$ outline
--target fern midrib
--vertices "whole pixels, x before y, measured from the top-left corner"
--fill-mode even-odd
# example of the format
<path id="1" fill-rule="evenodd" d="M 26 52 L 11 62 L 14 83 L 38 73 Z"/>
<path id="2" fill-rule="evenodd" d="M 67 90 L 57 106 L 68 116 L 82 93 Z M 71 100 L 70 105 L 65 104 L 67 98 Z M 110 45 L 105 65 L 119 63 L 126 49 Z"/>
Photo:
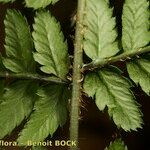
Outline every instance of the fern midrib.
<path id="1" fill-rule="evenodd" d="M 137 49 L 136 42 L 138 38 L 139 37 L 135 35 L 137 35 L 137 28 L 141 27 L 140 28 L 142 27 L 140 26 L 141 24 L 137 26 L 137 22 L 136 24 L 137 20 L 137 16 L 136 15 L 138 10 L 139 12 L 142 7 L 143 2 L 142 4 L 142 2 L 137 5 L 137 1 L 135 0 L 133 0 L 135 8 L 135 10 L 133 10 L 133 8 L 128 4 L 127 6 L 130 11 L 131 12 L 133 16 L 132 15 L 133 19 L 131 19 L 133 20 L 129 19 L 129 15 L 128 18 L 125 16 L 126 20 L 128 20 L 130 25 L 129 29 L 131 27 L 133 31 L 133 33 L 131 36 L 130 33 L 129 34 L 127 30 L 126 33 L 126 35 L 127 33 L 130 38 L 131 44 L 131 50 L 133 50 L 133 51 Z"/>
<path id="2" fill-rule="evenodd" d="M 42 117 L 42 119 L 40 120 L 39 124 L 38 124 L 38 127 L 40 131 L 41 128 L 43 128 L 47 122 L 47 121 L 50 122 L 51 118 L 50 117 L 53 117 L 53 115 L 50 115 L 52 112 L 49 109 L 46 113 L 44 113 L 44 116 Z M 34 139 L 34 137 L 37 137 L 37 132 L 35 132 L 32 134 L 33 139 L 30 139 L 30 140 L 33 140 Z M 33 115 L 35 115 L 36 112 L 36 110 L 35 110 L 35 113 L 33 112 Z M 47 132 L 47 135 L 49 135 L 51 133 Z M 38 112 L 37 113 L 41 112 L 41 110 L 38 110 Z M 47 110 L 43 108 L 44 110 Z M 47 112 L 50 111 L 50 113 Z M 29 120 L 29 123 L 30 123 L 30 120 Z M 35 116 L 33 116 L 34 118 Z M 31 123 L 33 123 L 32 121 Z M 54 113 L 54 110 L 53 110 Z M 32 117 L 32 114 L 31 117 Z M 25 129 L 25 130 L 27 130 Z M 47 138 L 45 137 L 45 138 Z M 49 105 L 48 105 L 49 106 Z M 42 120 L 42 121 L 41 120 Z M 27 124 L 28 125 L 28 124 Z M 32 124 L 33 125 L 33 124 Z M 28 126 L 27 127 L 28 127 Z M 24 139 L 23 140 L 24 140 Z M 44 139 L 43 140 L 44 140 Z"/>
<path id="3" fill-rule="evenodd" d="M 53 49 L 52 51 L 53 47 L 52 49 L 51 44 L 49 44 L 49 47 L 48 45 L 50 54 L 49 56 L 50 56 L 53 63 L 53 68 L 54 68 L 56 73 L 58 76 L 59 77 L 60 77 L 58 69 L 57 70 L 58 64 L 57 66 L 54 58 Z M 51 38 L 50 40 L 48 34 L 46 34 L 46 36 L 48 43 L 51 43 Z M 49 33 L 49 29 L 48 31 L 47 26 L 45 26 L 44 30 L 45 28 L 45 33 Z"/>
<path id="4" fill-rule="evenodd" d="M 46 103 L 49 103 L 48 106 L 49 106 L 52 108 L 47 110 L 49 111 L 47 112 L 50 112 L 45 114 L 49 114 L 44 116 L 46 117 L 43 117 L 43 119 L 44 121 L 41 121 L 40 127 L 38 128 L 42 128 L 47 122 L 48 121 L 49 121 L 56 116 L 50 115 L 51 114 L 55 113 L 60 110 L 57 109 L 57 108 L 59 101 L 62 97 L 61 96 L 62 92 L 63 94 L 63 89 L 62 91 L 61 89 L 61 93 L 57 99 L 57 101 L 55 98 L 55 103 L 56 104 L 52 105 L 54 107 L 51 107 L 50 103 L 48 102 L 50 101 L 46 101 Z M 59 121 L 57 116 L 57 121 L 59 127 Z M 33 137 L 37 134 L 35 132 L 35 135 L 34 133 L 32 137 Z M 59 93 L 60 91 L 60 90 L 58 91 Z M 44 107 L 43 110 L 45 110 Z M 38 113 L 40 112 L 39 110 Z M 44 122 L 45 124 L 42 123 Z"/>
<path id="5" fill-rule="evenodd" d="M 20 38 L 20 36 L 18 30 L 17 31 L 18 27 L 16 26 L 16 22 L 9 20 L 10 23 L 11 21 L 11 25 L 12 23 L 14 28 L 13 29 L 11 28 L 9 26 L 9 31 L 11 29 L 11 31 L 12 29 L 15 34 L 18 40 L 17 39 L 17 44 L 18 48 L 17 53 L 19 57 L 17 59 L 22 61 L 20 62 L 24 61 L 23 62 L 22 64 L 24 68 L 28 73 L 28 67 L 30 66 L 27 65 L 28 63 L 27 64 L 25 60 L 27 59 L 23 57 L 24 49 L 19 41 L 21 41 Z M 11 19 L 15 20 L 14 15 L 10 17 L 14 17 Z M 15 60 L 17 58 L 13 56 L 12 56 Z M 16 30 L 14 30 L 15 27 Z M 17 48 L 15 47 L 14 47 L 15 49 Z M 16 39 L 15 40 L 16 42 Z"/>
<path id="6" fill-rule="evenodd" d="M 148 74 L 147 71 L 138 61 L 138 60 L 133 61 L 135 62 L 135 63 L 138 67 L 139 69 L 140 67 L 140 71 L 141 69 L 144 73 L 145 74 L 150 77 L 150 76 L 149 72 Z"/>
<path id="7" fill-rule="evenodd" d="M 20 125 L 20 124 L 25 117 L 28 117 L 25 115 L 27 115 L 24 110 L 23 104 L 23 102 L 21 98 L 19 100 L 17 97 L 17 100 L 13 99 L 13 104 L 10 108 L 12 111 L 11 111 L 9 110 L 11 117 L 12 118 L 12 112 L 14 113 L 13 114 L 15 114 L 19 113 L 20 116 L 20 113 L 20 112 L 16 112 L 16 107 L 17 109 L 19 105 L 19 108 L 21 103 L 21 107 L 23 108 L 22 112 L 23 110 L 23 112 L 20 118 L 21 118 L 21 120 L 19 119 L 18 121 L 17 115 L 15 115 L 13 117 L 14 121 L 13 128 L 14 128 L 19 125 Z M 11 132 L 10 128 L 9 130 L 9 134 Z M 10 101 L 6 102 L 9 103 L 9 102 Z"/>
<path id="8" fill-rule="evenodd" d="M 100 29 L 101 26 L 99 24 L 100 18 L 99 14 L 98 9 L 96 9 L 97 13 L 96 12 L 97 18 L 97 22 L 98 32 L 98 36 L 97 34 L 98 38 L 98 44 L 99 42 L 97 52 L 97 57 L 101 56 L 100 55 L 101 50 L 101 46 L 100 43 L 101 45 L 100 36 L 101 31 L 100 33 L 101 30 Z M 96 6 L 96 8 L 97 8 L 97 7 Z"/>
<path id="9" fill-rule="evenodd" d="M 104 11 L 105 9 L 102 11 L 104 12 L 99 11 L 99 10 L 96 5 L 97 10 L 96 8 L 97 14 L 96 12 L 97 17 L 97 21 L 98 33 L 97 32 L 98 36 L 97 34 L 98 38 L 98 44 L 99 42 L 98 47 L 97 54 L 97 58 L 101 58 L 102 45 L 100 44 L 102 44 L 101 37 L 101 33 L 103 28 L 106 23 L 102 23 L 102 25 L 100 25 L 100 22 L 103 20 L 100 18 L 103 18 L 103 13 L 107 13 Z M 104 45 L 103 49 L 105 47 Z"/>
<path id="10" fill-rule="evenodd" d="M 100 72 L 100 78 L 98 78 L 102 81 L 106 88 L 108 92 L 109 94 L 110 92 L 110 94 L 113 98 L 113 102 L 115 105 L 115 106 L 120 108 L 125 115 L 129 116 L 129 119 L 130 117 L 127 112 L 123 111 L 125 110 L 121 108 L 123 107 L 118 103 L 114 94 L 113 93 L 115 92 L 111 91 L 111 88 L 107 82 L 107 81 Z M 108 103 L 107 107 L 111 106 L 109 104 Z M 131 124 L 131 120 L 129 120 L 130 122 Z M 118 98 L 118 100 L 119 100 L 119 99 Z M 111 109 L 112 109 L 112 108 L 111 107 Z"/>
<path id="11" fill-rule="evenodd" d="M 97 75 L 99 79 L 104 85 L 106 88 L 108 92 L 109 94 L 110 92 L 110 94 L 113 98 L 114 103 L 116 103 L 115 98 L 115 97 L 109 88 L 106 81 L 105 80 L 102 74 L 100 73 L 97 74 Z M 109 103 L 107 106 L 108 108 Z"/>

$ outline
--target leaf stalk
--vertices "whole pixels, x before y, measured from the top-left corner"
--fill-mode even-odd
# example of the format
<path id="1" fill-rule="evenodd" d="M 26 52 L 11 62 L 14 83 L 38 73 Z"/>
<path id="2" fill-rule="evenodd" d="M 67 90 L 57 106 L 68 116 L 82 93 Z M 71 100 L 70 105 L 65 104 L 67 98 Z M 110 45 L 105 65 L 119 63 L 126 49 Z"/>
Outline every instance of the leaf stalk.
<path id="1" fill-rule="evenodd" d="M 5 72 L 0 72 L 0 78 L 7 78 L 18 79 L 33 80 L 41 81 L 46 82 L 50 82 L 60 84 L 66 84 L 69 82 L 64 80 L 63 80 L 57 77 L 50 77 L 42 76 L 38 74 L 24 73 L 19 73 L 17 74 Z"/>
<path id="2" fill-rule="evenodd" d="M 129 60 L 136 56 L 138 57 L 139 55 L 150 52 L 150 46 L 147 47 L 138 49 L 137 51 L 133 51 L 127 52 L 121 54 L 110 58 L 104 59 L 98 59 L 94 61 L 90 62 L 92 63 L 84 64 L 82 67 L 82 72 L 89 70 L 93 70 L 98 68 L 102 68 L 106 66 L 107 65 L 109 65 L 116 62 L 120 61 L 124 61 Z"/>

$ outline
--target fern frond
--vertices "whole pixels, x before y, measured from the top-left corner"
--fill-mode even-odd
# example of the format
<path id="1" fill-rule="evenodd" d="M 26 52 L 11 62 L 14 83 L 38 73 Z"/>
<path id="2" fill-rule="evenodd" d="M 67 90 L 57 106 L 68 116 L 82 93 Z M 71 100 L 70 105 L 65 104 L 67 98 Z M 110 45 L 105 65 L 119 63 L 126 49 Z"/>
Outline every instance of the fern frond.
<path id="1" fill-rule="evenodd" d="M 144 91 L 149 95 L 150 95 L 150 54 L 149 54 L 147 59 L 143 57 L 143 58 L 136 60 L 130 61 L 132 62 L 127 63 L 127 67 L 130 78 L 137 84 L 139 83 L 141 87 L 143 90 Z"/>
<path id="2" fill-rule="evenodd" d="M 106 1 L 107 0 L 87 0 L 86 3 L 85 14 L 84 23 L 85 27 L 84 40 L 84 50 L 88 57 L 89 57 L 93 60 L 103 58 L 110 57 L 114 55 L 119 51 L 118 48 L 118 43 L 116 42 L 117 34 L 115 27 L 116 25 L 115 20 L 116 19 L 112 17 L 112 9 L 111 9 Z"/>
<path id="3" fill-rule="evenodd" d="M 68 97 L 68 90 L 66 87 L 59 85 L 49 85 L 47 86 L 42 88 L 38 90 L 39 100 L 35 102 L 34 110 L 35 110 L 31 116 L 25 128 L 21 133 L 21 135 L 18 140 L 19 144 L 24 144 L 25 146 L 28 140 L 35 141 L 40 142 L 38 141 L 43 141 L 49 134 L 52 135 L 57 129 L 59 125 L 61 126 L 65 123 L 67 116 L 66 101 L 67 103 Z"/>
<path id="4" fill-rule="evenodd" d="M 54 4 L 60 0 L 25 0 L 26 4 L 27 7 L 31 7 L 35 9 L 42 8 L 43 8 L 49 5 L 50 4 Z"/>
<path id="5" fill-rule="evenodd" d="M 141 128 L 142 123 L 142 119 L 141 117 L 142 115 L 138 107 L 139 107 L 137 103 L 136 103 L 133 95 L 131 91 L 130 92 L 131 83 L 125 78 L 121 76 L 118 69 L 116 70 L 115 68 L 115 71 L 112 67 L 109 69 L 102 69 L 101 71 L 94 73 L 87 74 L 87 75 L 84 82 L 84 89 L 87 94 L 92 97 L 96 96 L 95 97 L 97 107 L 102 111 L 107 105 L 109 114 L 113 119 L 113 120 L 117 126 L 122 128 L 126 131 L 135 130 L 137 130 L 137 128 Z"/>
<path id="6" fill-rule="evenodd" d="M 7 12 L 5 22 L 4 20 L 5 26 L 5 30 L 6 34 L 5 43 L 6 54 L 7 56 L 3 61 L 4 64 L 6 68 L 13 72 L 18 73 L 29 72 L 33 72 L 34 70 L 34 63 L 32 55 L 33 45 L 31 37 L 30 32 L 26 19 L 22 16 L 20 12 L 18 12 L 15 10 L 8 10 Z"/>
<path id="7" fill-rule="evenodd" d="M 149 7 L 149 2 L 146 1 L 148 0 L 126 0 L 124 5 L 123 12 L 122 20 L 123 24 L 122 23 L 123 29 L 123 34 L 122 38 L 123 48 L 125 52 L 132 51 L 136 51 L 142 47 L 145 47 L 150 41 L 150 35 L 149 28 L 150 24 L 149 20 L 150 16 Z M 137 84 L 139 83 L 142 89 L 148 94 L 150 94 L 150 68 L 149 70 L 150 64 L 150 60 L 148 59 L 140 58 L 142 59 L 130 61 L 131 62 L 127 63 L 127 68 L 130 78 Z"/>
<path id="8" fill-rule="evenodd" d="M 123 8 L 122 25 L 123 26 L 122 41 L 124 51 L 134 51 L 147 45 L 150 41 L 150 36 L 149 27 L 150 23 L 149 20 L 150 16 L 149 9 L 149 4 L 147 0 L 126 0 Z"/>
<path id="9" fill-rule="evenodd" d="M 50 12 L 41 12 L 37 13 L 35 20 L 33 36 L 34 40 L 35 47 L 37 52 L 35 54 L 34 52 L 34 57 L 35 61 L 42 65 L 41 70 L 46 73 L 56 75 L 56 76 L 64 79 L 65 77 L 66 79 L 66 75 L 68 72 L 68 64 L 69 66 L 68 59 L 68 51 L 67 44 L 68 43 L 64 42 L 64 37 L 59 24 L 55 19 L 53 16 L 51 16 Z"/>
<path id="10" fill-rule="evenodd" d="M 8 87 L 6 91 L 2 97 L 2 101 L 0 104 L 0 139 L 4 138 L 6 135 L 11 133 L 14 128 L 20 124 L 23 120 L 23 119 L 28 117 L 31 112 L 33 108 L 33 104 L 36 97 L 36 94 L 35 94 L 37 86 L 37 83 L 35 83 L 27 81 L 16 81 L 18 82 L 14 83 Z"/>
<path id="11" fill-rule="evenodd" d="M 113 142 L 111 142 L 108 148 L 105 148 L 105 150 L 128 150 L 127 145 L 126 147 L 124 143 L 121 139 L 117 139 Z"/>

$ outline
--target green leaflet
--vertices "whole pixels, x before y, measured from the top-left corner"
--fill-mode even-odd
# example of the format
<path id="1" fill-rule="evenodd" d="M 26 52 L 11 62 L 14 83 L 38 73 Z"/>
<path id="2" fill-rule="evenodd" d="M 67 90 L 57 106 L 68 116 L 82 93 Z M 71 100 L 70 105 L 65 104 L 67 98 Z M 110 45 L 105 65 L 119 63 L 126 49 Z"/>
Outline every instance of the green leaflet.
<path id="1" fill-rule="evenodd" d="M 84 82 L 84 89 L 87 94 L 92 97 L 96 96 L 95 97 L 97 107 L 101 110 L 101 111 L 105 109 L 106 105 L 108 107 L 108 111 L 109 115 L 113 118 L 113 120 L 117 126 L 122 128 L 126 131 L 135 130 L 138 128 L 141 128 L 142 122 L 141 113 L 138 107 L 139 107 L 137 103 L 136 103 L 133 95 L 131 91 L 130 92 L 131 83 L 125 78 L 120 75 L 122 74 L 116 73 L 119 71 L 113 71 L 113 67 L 109 69 L 102 69 L 101 71 L 87 74 L 87 75 Z"/>
<path id="2" fill-rule="evenodd" d="M 0 4 L 2 2 L 3 3 L 14 2 L 16 0 L 0 0 Z"/>
<path id="3" fill-rule="evenodd" d="M 34 54 L 34 58 L 38 63 L 42 65 L 41 70 L 46 73 L 51 74 L 53 74 L 63 79 L 65 78 L 67 73 L 68 73 L 68 51 L 67 44 L 68 43 L 64 42 L 64 37 L 62 32 L 61 31 L 59 23 L 58 23 L 52 15 L 48 12 L 39 12 L 36 17 L 35 20 L 33 36 L 34 40 L 35 47 L 37 52 Z"/>
<path id="4" fill-rule="evenodd" d="M 21 133 L 21 135 L 18 140 L 19 144 L 22 145 L 20 144 L 26 145 L 28 140 L 35 141 L 40 142 L 38 141 L 43 141 L 49 134 L 52 135 L 57 129 L 59 125 L 61 126 L 65 123 L 67 116 L 67 111 L 66 107 L 68 98 L 68 89 L 62 85 L 49 85 L 47 86 L 42 88 L 38 90 L 39 100 L 35 102 L 34 110 L 35 110 L 32 114 L 25 128 Z"/>
<path id="5" fill-rule="evenodd" d="M 116 24 L 115 22 L 115 18 L 112 17 L 112 9 L 111 9 L 106 1 L 107 0 L 87 0 L 86 3 L 86 8 L 85 10 L 86 14 L 84 20 L 85 29 L 84 40 L 84 50 L 87 56 L 91 58 L 92 60 L 104 58 L 113 56 L 114 55 L 119 51 L 118 47 L 118 43 L 115 41 L 117 37 L 117 33 L 115 29 Z"/>
<path id="6" fill-rule="evenodd" d="M 22 16 L 20 12 L 18 12 L 15 10 L 8 10 L 7 12 L 5 22 L 4 20 L 5 26 L 6 37 L 5 40 L 5 45 L 6 53 L 7 57 L 3 60 L 5 67 L 13 72 L 18 73 L 29 72 L 33 72 L 34 70 L 34 63 L 32 55 L 33 45 L 31 37 L 30 32 L 26 19 Z"/>
<path id="7" fill-rule="evenodd" d="M 43 8 L 50 4 L 54 4 L 58 1 L 60 0 L 25 0 L 26 4 L 27 7 L 31 7 L 35 9 L 42 8 Z"/>
<path id="8" fill-rule="evenodd" d="M 117 139 L 113 142 L 111 142 L 108 148 L 105 148 L 105 150 L 128 150 L 127 145 L 126 147 L 124 143 L 121 139 Z"/>
<path id="9" fill-rule="evenodd" d="M 36 94 L 35 94 L 37 87 L 37 83 L 35 83 L 27 81 L 17 81 L 8 87 L 2 98 L 3 100 L 0 105 L 0 139 L 1 139 L 8 134 L 10 134 L 14 128 L 20 124 L 23 120 L 23 119 L 28 117 L 31 112 L 33 108 L 33 104 L 36 97 Z"/>
<path id="10" fill-rule="evenodd" d="M 126 0 L 123 10 L 123 14 L 122 18 L 123 24 L 123 32 L 122 41 L 123 47 L 125 52 L 131 51 L 135 51 L 147 45 L 150 41 L 150 36 L 149 27 L 150 23 L 149 21 L 150 15 L 148 7 L 149 7 L 149 2 L 148 4 L 147 0 Z M 150 64 L 150 60 L 148 59 L 140 58 L 142 59 L 130 61 L 127 65 L 128 72 L 130 77 L 134 82 L 138 84 L 139 83 L 142 89 L 148 94 L 150 93 L 150 68 L 149 70 Z"/>
<path id="11" fill-rule="evenodd" d="M 143 90 L 144 91 L 149 95 L 150 95 L 150 59 L 146 59 L 146 58 L 143 57 L 143 58 L 132 61 L 128 63 L 127 62 L 127 67 L 130 78 L 137 84 L 139 83 L 141 87 Z M 149 57 L 150 58 L 150 55 L 148 55 Z"/>
<path id="12" fill-rule="evenodd" d="M 149 2 L 148 4 L 147 0 L 126 0 L 123 8 L 122 25 L 123 26 L 122 41 L 124 51 L 133 51 L 137 50 L 142 47 L 146 46 L 149 42 L 150 41 L 149 22 L 150 15 L 149 10 Z"/>

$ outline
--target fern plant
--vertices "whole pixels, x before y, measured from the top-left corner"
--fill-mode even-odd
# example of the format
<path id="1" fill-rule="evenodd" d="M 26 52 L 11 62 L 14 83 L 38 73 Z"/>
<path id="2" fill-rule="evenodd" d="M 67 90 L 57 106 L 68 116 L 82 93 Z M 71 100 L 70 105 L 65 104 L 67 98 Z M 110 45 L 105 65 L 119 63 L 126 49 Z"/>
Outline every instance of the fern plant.
<path id="1" fill-rule="evenodd" d="M 59 0 L 25 0 L 25 7 L 33 8 L 36 12 L 32 32 L 24 15 L 20 12 L 16 10 L 7 10 L 6 16 L 4 21 L 5 27 L 5 55 L 1 55 L 0 60 L 0 140 L 8 135 L 25 119 L 27 119 L 27 123 L 19 135 L 17 141 L 20 146 L 27 146 L 28 140 L 40 142 L 44 140 L 48 135 L 53 135 L 59 126 L 64 126 L 68 115 L 68 100 L 71 99 L 70 122 L 70 140 L 78 141 L 79 113 L 79 102 L 83 92 L 93 99 L 101 112 L 107 108 L 110 117 L 119 129 L 121 128 L 126 131 L 136 131 L 143 126 L 142 114 L 140 107 L 135 98 L 131 89 L 135 83 L 141 86 L 144 92 L 150 95 L 150 53 L 149 41 L 150 43 L 149 20 L 150 15 L 149 8 L 149 2 L 146 0 L 125 0 L 122 17 L 122 38 L 119 40 L 115 17 L 113 17 L 113 10 L 110 6 L 108 0 L 79 0 L 78 2 L 76 26 L 75 31 L 73 73 L 73 77 L 72 81 L 68 80 L 69 70 L 71 63 L 69 57 L 67 41 L 65 39 L 59 23 L 45 7 L 50 4 L 54 4 Z M 127 150 L 127 146 L 125 146 L 121 139 L 115 139 L 106 150 Z M 123 71 L 118 68 L 114 62 L 124 61 L 130 78 L 123 76 Z M 71 146 L 70 150 L 78 150 L 78 144 Z M 3 3 L 13 2 L 16 0 L 0 0 Z M 83 60 L 83 55 L 85 55 L 90 59 Z"/>

